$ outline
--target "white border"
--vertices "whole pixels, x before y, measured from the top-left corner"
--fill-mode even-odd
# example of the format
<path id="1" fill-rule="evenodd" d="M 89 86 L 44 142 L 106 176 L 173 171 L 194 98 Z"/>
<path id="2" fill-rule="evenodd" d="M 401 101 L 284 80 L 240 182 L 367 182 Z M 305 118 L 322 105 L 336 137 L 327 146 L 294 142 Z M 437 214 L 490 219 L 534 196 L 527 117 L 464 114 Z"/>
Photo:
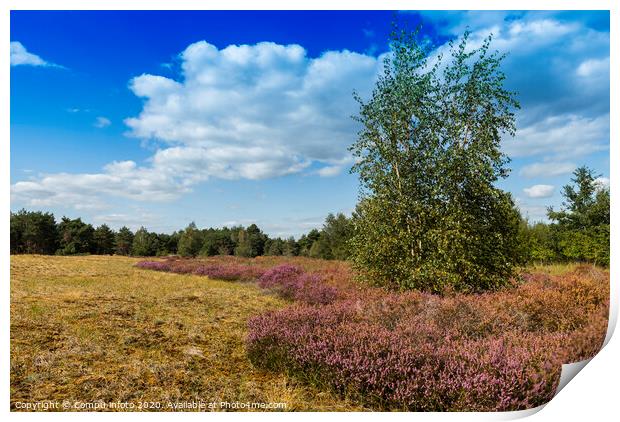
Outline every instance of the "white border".
<path id="1" fill-rule="evenodd" d="M 610 0 L 574 0 L 570 2 L 555 0 L 488 1 L 480 0 L 460 1 L 446 0 L 359 2 L 331 0 L 291 1 L 264 0 L 257 2 L 234 0 L 207 3 L 188 0 L 113 0 L 101 1 L 60 0 L 53 2 L 41 0 L 2 1 L 0 20 L 2 39 L 0 46 L 0 64 L 2 103 L 0 118 L 0 176 L 3 180 L 1 201 L 5 216 L 0 225 L 1 280 L 0 333 L 2 348 L 0 355 L 0 369 L 3 377 L 0 386 L 2 412 L 17 420 L 41 419 L 62 420 L 69 419 L 127 417 L 127 414 L 63 413 L 49 414 L 9 413 L 10 388 L 9 333 L 10 304 L 9 289 L 9 230 L 10 194 L 9 138 L 10 82 L 9 50 L 10 28 L 10 10 L 173 10 L 187 10 L 210 9 L 217 10 L 250 9 L 265 9 L 316 10 L 362 9 L 375 10 L 559 10 L 611 10 L 611 38 L 610 65 L 611 69 L 610 140 L 618 139 L 618 96 L 618 16 L 618 3 Z M 618 404 L 617 400 L 620 347 L 617 339 L 610 336 L 617 320 L 619 291 L 617 279 L 618 265 L 611 259 L 611 299 L 612 311 L 606 346 L 575 379 L 571 382 L 540 412 L 533 411 L 506 413 L 447 413 L 389 413 L 389 419 L 412 420 L 501 420 L 527 416 L 533 413 L 532 420 L 610 420 L 609 415 L 617 414 Z M 618 222 L 617 199 L 620 194 L 618 180 L 620 152 L 617 141 L 610 144 L 610 166 L 612 217 L 612 233 L 617 231 Z M 250 418 L 261 420 L 284 420 L 292 417 L 306 419 L 312 418 L 315 414 L 255 413 Z M 331 413 L 320 416 L 328 418 L 354 418 L 361 420 L 382 418 L 385 413 L 347 413 L 337 414 Z M 183 414 L 187 419 L 222 418 L 246 418 L 245 414 Z M 139 413 L 128 417 L 142 419 L 167 419 L 170 415 L 162 413 Z M 612 257 L 616 257 L 620 251 L 618 239 L 613 233 L 611 249 Z"/>

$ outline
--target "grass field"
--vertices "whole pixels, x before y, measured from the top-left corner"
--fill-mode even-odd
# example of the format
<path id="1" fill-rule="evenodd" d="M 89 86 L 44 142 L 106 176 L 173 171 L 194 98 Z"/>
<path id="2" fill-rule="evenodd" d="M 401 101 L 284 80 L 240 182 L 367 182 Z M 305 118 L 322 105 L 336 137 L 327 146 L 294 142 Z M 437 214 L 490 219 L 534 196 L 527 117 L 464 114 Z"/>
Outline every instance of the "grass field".
<path id="1" fill-rule="evenodd" d="M 442 298 L 414 292 L 394 294 L 354 283 L 348 263 L 300 258 L 260 257 L 253 259 L 218 257 L 205 260 L 166 261 L 187 274 L 136 268 L 139 259 L 115 256 L 53 256 L 11 255 L 11 409 L 22 410 L 25 403 L 50 401 L 70 403 L 69 407 L 55 410 L 93 410 L 85 406 L 97 403 L 133 403 L 133 410 L 193 410 L 176 407 L 191 402 L 214 403 L 213 410 L 222 410 L 220 403 L 285 403 L 285 410 L 319 410 L 340 411 L 393 409 L 367 396 L 335 393 L 330 384 L 339 367 L 329 368 L 329 363 L 336 357 L 348 359 L 362 351 L 360 365 L 368 360 L 377 363 L 396 340 L 415 347 L 403 357 L 418 356 L 434 359 L 434 351 L 443 343 L 444 353 L 460 362 L 461 342 L 480 348 L 478 362 L 469 377 L 474 380 L 483 371 L 497 375 L 497 361 L 488 358 L 487 343 L 503 337 L 519 356 L 530 353 L 528 344 L 519 346 L 521 339 L 530 338 L 546 360 L 547 347 L 557 343 L 572 361 L 594 356 L 605 334 L 610 272 L 589 266 L 561 265 L 531 267 L 524 274 L 523 283 L 514 289 L 477 296 L 458 295 Z M 339 300 L 330 305 L 293 304 L 251 282 L 214 280 L 190 273 L 203 264 L 264 271 L 284 262 L 320 276 L 326 286 L 337 287 Z M 276 359 L 282 368 L 269 371 L 248 360 L 248 319 L 263 314 L 254 322 L 253 362 L 270 362 L 269 351 L 290 351 Z M 307 346 L 313 353 L 325 345 L 335 348 L 325 356 L 324 366 L 315 367 L 289 358 Z M 402 370 L 397 360 L 394 368 L 380 366 L 357 373 L 360 379 Z M 393 338 L 378 349 L 378 359 L 367 358 L 382 333 Z M 323 319 L 331 320 L 338 312 L 347 314 L 346 319 L 320 329 Z M 341 350 L 337 348 L 342 339 L 354 342 Z M 518 364 L 514 376 L 527 373 Z M 340 374 L 349 383 L 354 372 Z M 459 398 L 448 409 L 459 409 Z M 495 398 L 483 409 L 496 407 Z M 287 337 L 298 338 L 287 347 Z M 528 376 L 538 377 L 530 366 Z M 422 372 L 432 375 L 436 369 L 428 369 Z M 261 324 L 271 327 L 263 334 Z M 552 381 L 558 376 L 545 373 Z M 438 381 L 428 378 L 427 386 Z M 395 409 L 416 407 L 408 404 Z"/>
<path id="2" fill-rule="evenodd" d="M 15 410 L 15 403 L 48 400 L 91 402 L 100 400 L 143 403 L 192 400 L 208 402 L 285 402 L 288 410 L 362 410 L 359 406 L 308 386 L 298 384 L 284 375 L 262 372 L 254 368 L 247 359 L 244 347 L 248 316 L 285 306 L 285 302 L 261 291 L 252 283 L 235 283 L 213 280 L 198 276 L 171 274 L 138 269 L 132 266 L 139 259 L 105 256 L 66 257 L 11 255 L 11 407 Z"/>

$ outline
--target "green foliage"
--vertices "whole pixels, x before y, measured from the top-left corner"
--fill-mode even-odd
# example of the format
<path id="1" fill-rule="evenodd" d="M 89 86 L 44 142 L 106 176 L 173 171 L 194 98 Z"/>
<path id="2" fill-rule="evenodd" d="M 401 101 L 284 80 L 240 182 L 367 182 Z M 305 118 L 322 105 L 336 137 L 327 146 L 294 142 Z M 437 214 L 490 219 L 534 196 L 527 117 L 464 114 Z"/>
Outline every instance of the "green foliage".
<path id="1" fill-rule="evenodd" d="M 288 256 L 297 256 L 300 254 L 300 250 L 299 245 L 297 241 L 295 241 L 294 237 L 289 237 L 286 241 L 283 247 L 283 255 Z"/>
<path id="2" fill-rule="evenodd" d="M 57 248 L 58 234 L 55 219 L 52 213 L 30 212 L 23 209 L 15 213 L 10 213 L 10 254 L 22 253 L 35 254 L 53 254 Z"/>
<path id="3" fill-rule="evenodd" d="M 559 255 L 566 260 L 586 261 L 601 265 L 609 266 L 610 252 L 610 193 L 609 188 L 598 185 L 596 181 L 597 177 L 592 169 L 583 166 L 575 170 L 571 183 L 565 186 L 562 192 L 565 199 L 560 210 L 556 212 L 551 206 L 548 210 L 548 217 L 555 222 L 553 226 Z"/>
<path id="4" fill-rule="evenodd" d="M 275 239 L 268 239 L 265 243 L 265 255 L 276 256 L 280 256 L 284 254 L 285 243 L 280 237 Z"/>
<path id="5" fill-rule="evenodd" d="M 320 232 L 316 229 L 312 229 L 309 233 L 301 236 L 298 242 L 299 250 L 299 256 L 310 256 L 310 250 L 315 242 L 319 240 L 320 236 Z"/>
<path id="6" fill-rule="evenodd" d="M 307 255 L 313 258 L 329 259 L 333 259 L 333 255 L 332 255 L 330 246 L 329 241 L 327 237 L 324 233 L 320 233 L 319 238 L 315 241 L 313 243 Z"/>
<path id="7" fill-rule="evenodd" d="M 131 255 L 138 256 L 151 256 L 156 254 L 157 248 L 157 239 L 142 226 L 139 230 L 137 230 L 134 236 L 132 245 L 131 250 Z"/>
<path id="8" fill-rule="evenodd" d="M 268 238 L 257 226 L 256 224 L 252 224 L 245 229 L 241 228 L 236 232 L 236 236 L 232 236 L 236 239 L 236 245 L 234 251 L 235 256 L 247 257 L 254 257 L 265 254 L 265 243 Z"/>
<path id="9" fill-rule="evenodd" d="M 256 224 L 251 224 L 246 230 L 249 239 L 251 250 L 251 257 L 259 256 L 264 254 L 264 247 L 265 243 L 268 238 L 258 227 Z"/>
<path id="10" fill-rule="evenodd" d="M 192 257 L 196 256 L 200 251 L 203 245 L 203 237 L 201 232 L 197 229 L 196 224 L 193 222 L 188 225 L 188 226 L 181 234 L 178 244 L 178 254 L 185 257 L 191 256 Z"/>
<path id="11" fill-rule="evenodd" d="M 156 253 L 157 256 L 166 256 L 172 254 L 176 254 L 177 250 L 177 246 L 179 237 L 175 231 L 172 235 L 161 233 L 163 234 L 158 234 L 152 233 L 151 236 L 157 239 L 155 242 L 157 246 Z"/>
<path id="12" fill-rule="evenodd" d="M 97 227 L 94 231 L 93 235 L 94 251 L 95 254 L 106 255 L 111 255 L 114 253 L 115 237 L 114 232 L 105 224 L 100 225 L 102 226 Z"/>
<path id="13" fill-rule="evenodd" d="M 556 261 L 558 257 L 556 245 L 556 237 L 552 227 L 541 222 L 532 225 L 526 220 L 522 220 L 519 233 L 519 244 L 526 261 L 542 264 L 550 263 Z"/>
<path id="14" fill-rule="evenodd" d="M 506 284 L 523 257 L 517 249 L 520 217 L 509 194 L 495 187 L 494 183 L 509 173 L 505 165 L 509 159 L 499 150 L 502 134 L 514 135 L 515 127 L 513 109 L 519 106 L 513 94 L 503 88 L 505 77 L 499 67 L 504 56 L 489 51 L 491 40 L 490 36 L 477 48 L 467 49 L 469 33 L 465 33 L 458 44 L 450 43 L 451 57 L 446 64 L 441 57 L 433 66 L 428 61 L 428 46 L 419 39 L 417 32 L 395 31 L 392 36 L 392 55 L 384 60 L 384 69 L 368 103 L 355 95 L 360 104 L 358 120 L 362 126 L 358 139 L 350 148 L 357 161 L 352 171 L 358 172 L 362 186 L 361 199 L 354 216 L 354 236 L 351 242 L 354 265 L 376 284 L 405 289 L 412 288 L 436 292 L 452 289 L 463 291 L 480 291 L 498 288 Z"/>
<path id="15" fill-rule="evenodd" d="M 327 217 L 323 226 L 321 235 L 329 250 L 329 257 L 325 256 L 325 259 L 333 259 L 344 260 L 349 258 L 350 254 L 350 246 L 349 242 L 353 234 L 353 227 L 352 220 L 341 213 L 334 215 L 330 213 Z"/>
<path id="16" fill-rule="evenodd" d="M 65 255 L 82 254 L 94 252 L 94 228 L 89 224 L 82 222 L 81 218 L 71 219 L 64 217 L 58 225 L 59 239 L 59 248 L 56 254 Z"/>
<path id="17" fill-rule="evenodd" d="M 133 246 L 134 235 L 130 229 L 125 226 L 123 226 L 118 232 L 115 237 L 115 246 L 114 250 L 116 254 L 126 256 L 131 254 L 132 244 Z"/>
<path id="18" fill-rule="evenodd" d="M 559 226 L 571 230 L 578 230 L 602 224 L 609 224 L 610 218 L 609 209 L 610 201 L 609 188 L 598 188 L 596 181 L 597 177 L 592 169 L 582 166 L 574 171 L 574 177 L 571 179 L 572 183 L 563 187 L 562 193 L 565 198 L 561 210 L 555 211 L 551 206 L 548 210 L 548 217 L 552 220 L 556 221 Z"/>
<path id="19" fill-rule="evenodd" d="M 237 235 L 237 246 L 235 247 L 234 254 L 241 257 L 252 257 L 252 249 L 249 236 L 245 229 L 241 229 Z"/>
<path id="20" fill-rule="evenodd" d="M 231 234 L 229 228 L 219 229 L 215 229 L 211 228 L 203 231 L 203 238 L 204 238 L 202 247 L 199 254 L 205 256 L 224 255 L 230 255 L 233 253 L 235 245 L 231 238 Z"/>

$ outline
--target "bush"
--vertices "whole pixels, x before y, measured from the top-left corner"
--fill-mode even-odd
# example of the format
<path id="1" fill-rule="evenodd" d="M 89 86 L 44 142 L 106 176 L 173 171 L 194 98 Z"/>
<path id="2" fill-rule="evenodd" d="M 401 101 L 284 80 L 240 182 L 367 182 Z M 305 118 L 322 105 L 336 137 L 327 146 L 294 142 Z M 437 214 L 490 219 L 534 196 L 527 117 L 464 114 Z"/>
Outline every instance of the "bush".
<path id="1" fill-rule="evenodd" d="M 165 262 L 155 261 L 141 261 L 137 263 L 136 262 L 135 266 L 142 269 L 169 272 L 171 271 L 171 267 L 169 263 Z"/>
<path id="2" fill-rule="evenodd" d="M 316 274 L 305 273 L 298 267 L 284 264 L 273 268 L 267 271 L 259 278 L 258 283 L 261 288 L 269 289 L 275 292 L 280 296 L 286 299 L 299 301 L 314 305 L 330 303 L 336 299 L 338 291 L 335 287 L 324 284 L 323 279 L 320 275 Z"/>

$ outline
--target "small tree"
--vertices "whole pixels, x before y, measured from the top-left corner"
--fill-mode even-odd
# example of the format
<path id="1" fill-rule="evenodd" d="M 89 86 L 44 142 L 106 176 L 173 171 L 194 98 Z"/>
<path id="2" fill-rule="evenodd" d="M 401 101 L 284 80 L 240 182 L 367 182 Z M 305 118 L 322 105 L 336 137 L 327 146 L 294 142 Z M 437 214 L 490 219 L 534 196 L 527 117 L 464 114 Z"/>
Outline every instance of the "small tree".
<path id="1" fill-rule="evenodd" d="M 582 166 L 575 170 L 571 183 L 563 187 L 562 193 L 565 199 L 560 210 L 556 211 L 550 206 L 548 210 L 548 217 L 555 222 L 554 227 L 560 252 L 567 260 L 588 261 L 597 264 L 609 265 L 610 247 L 610 195 L 609 188 L 600 185 L 593 170 L 586 166 Z"/>
<path id="2" fill-rule="evenodd" d="M 115 243 L 114 250 L 116 254 L 126 256 L 131 254 L 131 250 L 133 243 L 134 235 L 128 227 L 124 226 L 119 229 L 119 230 L 115 237 Z"/>
<path id="3" fill-rule="evenodd" d="M 567 229 L 586 229 L 593 226 L 610 223 L 610 215 L 609 208 L 610 200 L 609 189 L 598 185 L 597 178 L 601 175 L 595 175 L 594 171 L 586 166 L 582 166 L 575 170 L 571 179 L 572 183 L 563 187 L 562 194 L 565 198 L 561 210 L 555 211 L 552 206 L 548 208 L 548 217 L 552 220 L 556 221 L 559 225 Z"/>
<path id="4" fill-rule="evenodd" d="M 179 238 L 178 247 L 178 254 L 185 257 L 189 256 L 193 257 L 197 255 L 200 251 L 202 247 L 203 243 L 203 238 L 201 232 L 197 229 L 196 224 L 193 222 L 188 225 Z"/>
<path id="5" fill-rule="evenodd" d="M 155 255 L 156 249 L 156 245 L 153 238 L 152 234 L 148 232 L 146 228 L 142 227 L 136 231 L 134 236 L 132 245 L 131 250 L 131 254 L 135 256 L 151 256 Z"/>
<path id="6" fill-rule="evenodd" d="M 341 213 L 334 215 L 330 213 L 326 218 L 325 222 L 322 229 L 322 236 L 325 240 L 329 248 L 328 259 L 334 259 L 343 260 L 349 258 L 350 254 L 349 246 L 349 242 L 353 234 L 353 226 L 351 220 Z"/>
<path id="7" fill-rule="evenodd" d="M 81 254 L 94 252 L 94 242 L 93 238 L 94 232 L 92 225 L 84 223 L 80 218 L 74 219 L 63 217 L 58 226 L 59 238 L 59 245 L 60 249 L 56 252 L 63 255 Z"/>
<path id="8" fill-rule="evenodd" d="M 252 257 L 264 255 L 265 250 L 264 246 L 266 241 L 268 237 L 260 230 L 256 224 L 252 224 L 246 228 L 246 233 L 247 233 L 251 248 L 251 255 Z"/>
<path id="9" fill-rule="evenodd" d="M 323 231 L 321 232 L 317 240 L 314 241 L 307 255 L 313 258 L 326 259 L 333 259 L 332 252 L 329 240 Z"/>
<path id="10" fill-rule="evenodd" d="M 297 253 L 301 256 L 309 256 L 312 246 L 315 242 L 319 240 L 320 236 L 320 231 L 317 229 L 313 229 L 307 234 L 302 235 L 297 243 L 299 252 Z"/>
<path id="11" fill-rule="evenodd" d="M 295 239 L 291 235 L 285 242 L 283 248 L 283 255 L 288 256 L 298 256 L 299 254 L 299 245 Z"/>
<path id="12" fill-rule="evenodd" d="M 266 255 L 279 256 L 283 255 L 285 247 L 285 243 L 280 237 L 275 239 L 270 239 L 265 243 Z"/>
<path id="13" fill-rule="evenodd" d="M 101 255 L 112 255 L 114 252 L 114 247 L 115 237 L 114 233 L 105 223 L 96 228 L 93 234 L 94 250 L 95 253 Z"/>
<path id="14" fill-rule="evenodd" d="M 366 278 L 377 284 L 399 288 L 411 288 L 439 292 L 449 289 L 472 292 L 497 288 L 506 284 L 520 260 L 517 245 L 520 217 L 509 194 L 495 187 L 494 183 L 509 173 L 505 166 L 509 159 L 499 150 L 502 133 L 514 135 L 515 127 L 512 109 L 518 106 L 513 94 L 502 87 L 505 78 L 499 67 L 503 56 L 490 51 L 491 36 L 478 48 L 468 49 L 469 32 L 465 33 L 458 44 L 450 43 L 450 60 L 446 63 L 440 56 L 434 64 L 429 63 L 429 46 L 419 38 L 417 33 L 395 30 L 392 35 L 391 54 L 385 59 L 384 68 L 368 103 L 356 95 L 360 105 L 358 120 L 362 126 L 358 139 L 350 149 L 358 161 L 352 170 L 360 175 L 361 199 L 354 216 L 354 236 L 351 242 L 354 264 Z"/>

